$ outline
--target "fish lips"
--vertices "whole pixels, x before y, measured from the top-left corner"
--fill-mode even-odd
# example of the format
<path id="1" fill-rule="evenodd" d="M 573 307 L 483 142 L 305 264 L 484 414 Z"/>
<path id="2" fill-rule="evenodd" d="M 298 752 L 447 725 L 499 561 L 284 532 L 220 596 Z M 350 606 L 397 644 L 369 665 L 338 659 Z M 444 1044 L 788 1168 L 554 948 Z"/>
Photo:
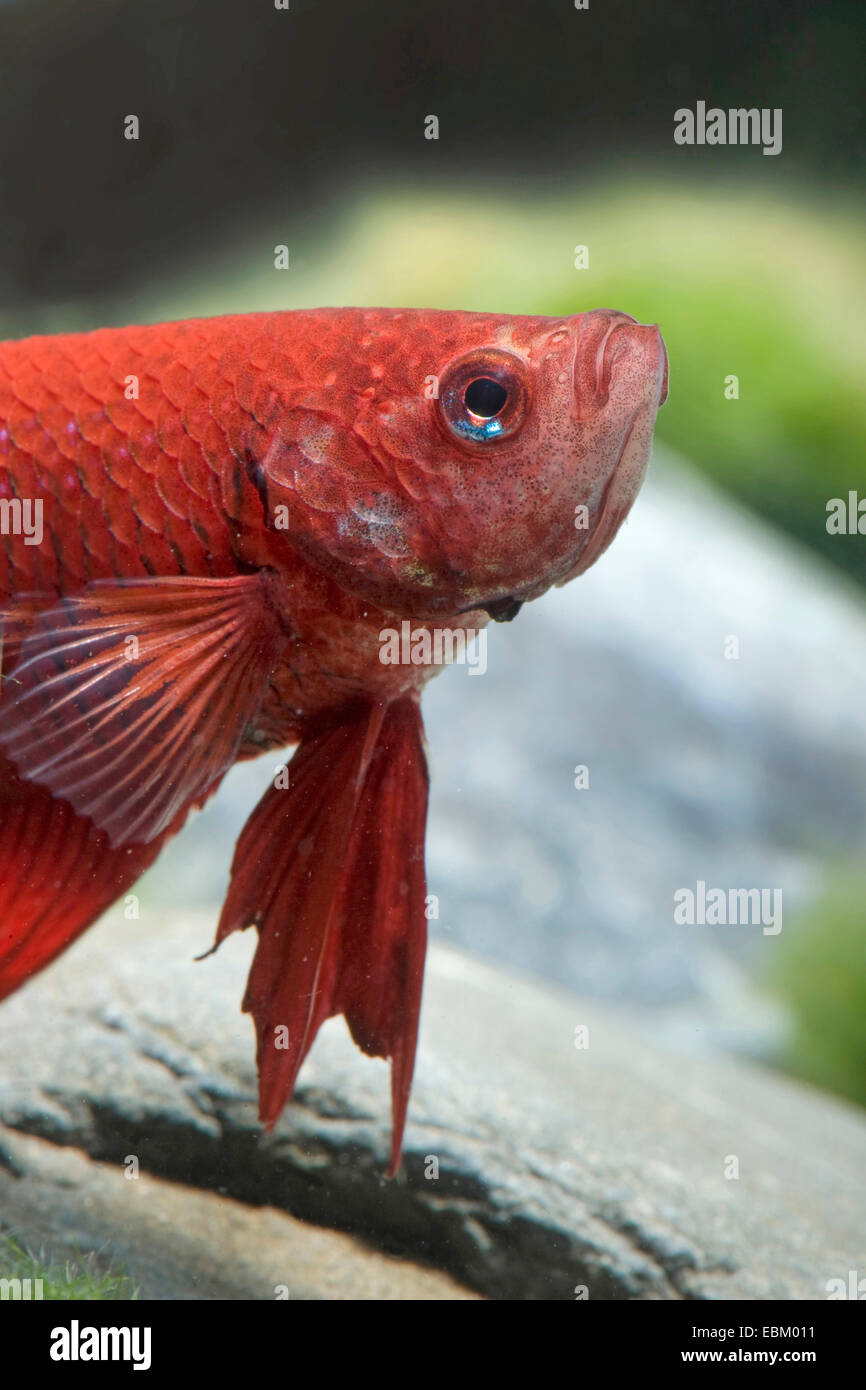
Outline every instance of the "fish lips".
<path id="1" fill-rule="evenodd" d="M 657 385 L 655 400 L 656 409 L 665 403 L 668 391 L 668 363 L 667 350 L 657 324 L 644 325 L 629 315 L 616 310 L 598 309 L 580 316 L 580 325 L 575 341 L 573 372 L 575 413 L 579 419 L 588 418 L 606 406 L 611 392 L 613 375 L 619 372 L 618 359 L 631 357 L 634 364 L 630 371 L 626 361 L 626 372 L 634 380 L 636 376 L 636 364 L 640 363 L 639 375 L 654 379 Z"/>
<path id="2" fill-rule="evenodd" d="M 628 514 L 640 490 L 650 458 L 656 414 L 668 396 L 669 364 L 667 350 L 657 324 L 643 326 L 625 315 L 615 315 L 610 311 L 599 311 L 610 313 L 610 319 L 599 342 L 594 347 L 594 366 L 598 393 L 606 403 L 612 387 L 611 379 L 619 354 L 625 354 L 621 369 L 626 385 L 643 382 L 642 398 L 628 420 L 618 458 L 605 485 L 593 529 L 561 575 L 550 579 L 558 588 L 586 571 L 608 547 Z"/>

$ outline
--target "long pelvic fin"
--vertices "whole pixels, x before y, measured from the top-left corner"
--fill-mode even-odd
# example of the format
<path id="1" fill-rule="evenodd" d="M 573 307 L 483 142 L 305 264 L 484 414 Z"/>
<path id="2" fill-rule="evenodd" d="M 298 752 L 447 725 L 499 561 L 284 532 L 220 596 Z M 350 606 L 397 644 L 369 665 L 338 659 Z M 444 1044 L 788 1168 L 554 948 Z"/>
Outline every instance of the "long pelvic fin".
<path id="1" fill-rule="evenodd" d="M 344 1013 L 356 1043 L 368 1054 L 392 1059 L 392 1138 L 389 1175 L 398 1169 L 414 1064 L 426 945 L 424 846 L 428 785 L 420 711 L 416 699 L 407 697 L 385 706 L 358 703 L 317 724 L 301 742 L 288 767 L 288 778 L 278 777 L 251 816 L 236 846 L 230 886 L 217 932 L 218 943 L 232 931 L 255 925 L 260 935 L 242 1006 L 255 1020 L 260 1084 L 260 1119 L 271 1129 L 292 1092 L 302 1063 L 323 1021 L 333 1014 Z"/>

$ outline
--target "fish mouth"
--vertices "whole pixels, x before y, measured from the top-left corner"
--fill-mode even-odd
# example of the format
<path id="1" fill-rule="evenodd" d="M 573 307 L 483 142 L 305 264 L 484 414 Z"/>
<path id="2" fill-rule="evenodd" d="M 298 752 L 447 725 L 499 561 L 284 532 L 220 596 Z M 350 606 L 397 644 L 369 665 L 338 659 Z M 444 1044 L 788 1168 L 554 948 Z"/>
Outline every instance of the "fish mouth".
<path id="1" fill-rule="evenodd" d="M 649 359 L 653 357 L 658 384 L 658 392 L 655 403 L 656 410 L 667 401 L 669 370 L 667 349 L 657 323 L 643 325 L 631 316 L 620 311 L 599 308 L 582 316 L 582 325 L 575 337 L 572 367 L 574 408 L 579 419 L 589 417 L 607 404 L 612 386 L 612 375 L 616 368 L 617 359 L 622 352 L 637 351 L 645 356 L 647 371 L 651 370 Z"/>
<path id="2" fill-rule="evenodd" d="M 625 315 L 618 315 L 608 326 L 595 351 L 596 388 L 605 398 L 610 384 L 611 354 L 618 352 L 617 342 L 630 337 L 646 344 L 647 336 L 654 355 L 645 398 L 631 416 L 616 462 L 602 492 L 594 530 L 575 559 L 568 564 L 562 576 L 552 581 L 558 588 L 588 570 L 609 546 L 629 512 L 642 483 L 650 457 L 653 427 L 657 410 L 665 403 L 668 394 L 669 364 L 667 349 L 657 324 L 643 325 Z"/>

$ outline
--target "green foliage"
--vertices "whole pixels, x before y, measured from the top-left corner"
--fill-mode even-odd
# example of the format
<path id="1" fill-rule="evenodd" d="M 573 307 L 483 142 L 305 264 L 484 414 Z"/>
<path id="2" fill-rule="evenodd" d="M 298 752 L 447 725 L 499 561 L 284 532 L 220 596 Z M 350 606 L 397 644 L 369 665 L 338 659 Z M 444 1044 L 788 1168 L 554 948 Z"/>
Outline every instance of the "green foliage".
<path id="1" fill-rule="evenodd" d="M 77 1255 L 62 1264 L 46 1260 L 44 1250 L 37 1255 L 20 1245 L 13 1236 L 0 1234 L 0 1279 L 42 1280 L 42 1296 L 45 1301 L 109 1301 L 132 1300 L 137 1299 L 137 1290 L 126 1274 L 100 1269 L 95 1254 Z"/>
<path id="2" fill-rule="evenodd" d="M 866 890 L 866 879 L 858 875 L 841 873 L 804 921 L 780 938 L 768 984 L 784 1001 L 793 1016 L 793 1029 L 783 1063 L 794 1074 L 866 1106 Z"/>

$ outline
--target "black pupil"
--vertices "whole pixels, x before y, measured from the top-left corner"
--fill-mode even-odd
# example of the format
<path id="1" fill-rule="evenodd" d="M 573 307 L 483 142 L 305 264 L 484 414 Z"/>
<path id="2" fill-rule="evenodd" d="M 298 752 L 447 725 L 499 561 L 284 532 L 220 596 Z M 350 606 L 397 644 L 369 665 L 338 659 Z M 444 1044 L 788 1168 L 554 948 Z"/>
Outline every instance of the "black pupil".
<path id="1" fill-rule="evenodd" d="M 491 378 L 481 377 L 469 383 L 464 394 L 464 401 L 468 409 L 475 415 L 482 418 L 492 418 L 500 412 L 507 400 L 507 391 L 497 382 Z"/>

